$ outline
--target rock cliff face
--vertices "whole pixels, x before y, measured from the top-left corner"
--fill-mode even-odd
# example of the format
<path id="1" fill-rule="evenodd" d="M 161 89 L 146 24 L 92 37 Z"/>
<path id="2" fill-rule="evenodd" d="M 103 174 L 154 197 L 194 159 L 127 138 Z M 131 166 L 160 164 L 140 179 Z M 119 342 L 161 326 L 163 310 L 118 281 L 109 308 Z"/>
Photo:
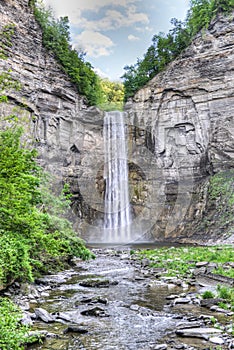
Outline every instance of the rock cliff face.
<path id="1" fill-rule="evenodd" d="M 22 88 L 18 91 L 7 91 L 8 104 L 0 104 L 1 117 L 16 113 L 27 132 L 28 140 L 33 141 L 39 152 L 39 161 L 44 168 L 55 176 L 54 182 L 59 188 L 64 180 L 70 183 L 73 194 L 75 215 L 71 215 L 78 233 L 82 233 L 88 223 L 81 218 L 87 218 L 92 222 L 96 215 L 96 210 L 102 210 L 103 201 L 95 186 L 94 170 L 95 172 L 99 163 L 96 158 L 103 159 L 102 148 L 102 113 L 94 107 L 88 108 L 83 97 L 78 95 L 77 91 L 54 58 L 42 45 L 42 33 L 26 0 L 0 0 L 0 31 L 4 31 L 6 27 L 13 24 L 14 32 L 11 38 L 11 46 L 4 48 L 7 59 L 0 59 L 0 70 L 5 72 L 10 71 L 11 77 L 20 82 Z M 90 198 L 86 197 L 90 191 Z"/>
<path id="2" fill-rule="evenodd" d="M 221 17 L 214 21 L 207 32 L 200 34 L 182 56 L 170 65 L 167 70 L 156 77 L 126 104 L 129 136 L 128 146 L 129 152 L 130 190 L 134 231 L 139 233 L 139 240 L 151 237 L 158 240 L 185 238 L 206 232 L 209 236 L 221 228 L 214 225 L 214 215 L 209 216 L 210 223 L 208 229 L 204 229 L 204 216 L 215 211 L 216 206 L 208 203 L 209 191 L 209 178 L 221 171 L 229 171 L 228 176 L 233 176 L 234 157 L 233 78 L 233 34 L 234 30 L 233 15 L 226 18 Z M 17 114 L 27 131 L 28 139 L 35 144 L 39 152 L 39 161 L 47 170 L 55 176 L 55 185 L 60 188 L 63 181 L 70 182 L 73 195 L 73 212 L 71 218 L 78 233 L 89 240 L 96 236 L 99 240 L 103 218 L 103 197 L 105 189 L 103 178 L 103 114 L 95 107 L 88 108 L 83 97 L 79 96 L 76 90 L 52 55 L 43 48 L 42 41 L 42 33 L 31 11 L 27 0 L 0 0 L 0 32 L 10 24 L 14 24 L 14 32 L 11 46 L 5 48 L 8 59 L 0 59 L 1 72 L 11 70 L 10 75 L 21 83 L 20 91 L 7 91 L 9 103 L 0 105 L 1 116 L 12 114 Z M 233 220 L 229 216 L 222 228 L 223 232 L 230 233 Z"/>
<path id="3" fill-rule="evenodd" d="M 229 220 L 224 224 L 215 228 L 211 225 L 204 230 L 204 225 L 199 226 L 194 223 L 201 223 L 209 213 L 207 204 L 209 187 L 208 179 L 219 172 L 234 168 L 234 24 L 233 14 L 228 17 L 218 17 L 210 26 L 207 31 L 199 34 L 187 50 L 163 72 L 158 75 L 139 91 L 135 95 L 125 106 L 129 116 L 129 123 L 134 130 L 131 143 L 137 145 L 133 151 L 132 157 L 137 158 L 148 182 L 147 203 L 142 220 L 147 216 L 151 220 L 150 231 L 157 239 L 177 237 L 181 238 L 201 234 L 200 238 L 207 239 L 213 234 L 223 231 L 230 235 L 233 231 L 233 220 Z M 233 192 L 233 180 L 229 185 L 229 190 Z M 142 144 L 145 150 L 142 157 Z M 228 175 L 233 177 L 233 172 Z"/>

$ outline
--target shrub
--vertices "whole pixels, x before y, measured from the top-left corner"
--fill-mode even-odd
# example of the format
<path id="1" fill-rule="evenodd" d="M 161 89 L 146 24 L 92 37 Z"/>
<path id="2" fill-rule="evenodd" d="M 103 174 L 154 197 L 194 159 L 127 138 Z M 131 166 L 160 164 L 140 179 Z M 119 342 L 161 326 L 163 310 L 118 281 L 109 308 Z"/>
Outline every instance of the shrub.
<path id="1" fill-rule="evenodd" d="M 0 297 L 0 316 L 1 314 L 0 321 L 0 350 L 23 350 L 24 346 L 22 345 L 25 341 L 27 334 L 27 328 L 19 323 L 22 316 L 21 312 L 18 307 L 9 300 L 5 298 Z"/>

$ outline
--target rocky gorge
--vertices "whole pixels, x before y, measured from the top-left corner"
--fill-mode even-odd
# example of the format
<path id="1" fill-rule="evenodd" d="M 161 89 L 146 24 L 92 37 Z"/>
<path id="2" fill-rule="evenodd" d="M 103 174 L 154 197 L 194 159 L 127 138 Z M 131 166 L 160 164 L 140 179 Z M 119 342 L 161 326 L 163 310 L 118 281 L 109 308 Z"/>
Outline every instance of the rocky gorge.
<path id="1" fill-rule="evenodd" d="M 5 292 L 6 297 L 10 295 L 13 299 L 23 310 L 22 322 L 33 327 L 30 335 L 37 334 L 29 349 L 95 349 L 170 350 L 226 350 L 234 348 L 233 329 L 233 311 L 219 307 L 220 297 L 204 299 L 202 296 L 205 291 L 214 291 L 217 281 L 210 273 L 214 268 L 214 264 L 205 261 L 197 262 L 190 278 L 182 278 L 178 275 L 173 277 L 165 275 L 165 269 L 152 267 L 149 259 L 139 259 L 138 250 L 134 251 L 129 247 L 116 247 L 114 248 L 92 248 L 96 256 L 95 260 L 84 262 L 75 259 L 73 268 L 55 275 L 49 275 L 37 279 L 34 284 L 24 284 L 20 286 L 16 283 Z M 233 279 L 223 278 L 222 283 L 233 286 Z M 42 342 L 37 342 L 40 337 Z"/>
<path id="2" fill-rule="evenodd" d="M 16 116 L 18 124 L 23 126 L 25 131 L 23 141 L 30 148 L 35 147 L 38 152 L 37 162 L 51 174 L 51 182 L 55 192 L 59 192 L 65 183 L 69 184 L 72 194 L 72 203 L 69 217 L 77 234 L 87 241 L 96 258 L 86 261 L 71 259 L 69 269 L 55 274 L 53 267 L 54 260 L 43 277 L 36 274 L 33 283 L 23 283 L 12 280 L 1 290 L 0 300 L 11 298 L 24 313 L 19 323 L 30 327 L 31 343 L 26 346 L 30 349 L 78 349 L 201 350 L 228 350 L 234 348 L 233 329 L 233 275 L 234 165 L 233 70 L 234 14 L 220 15 L 214 19 L 208 28 L 197 35 L 190 46 L 171 64 L 126 102 L 124 114 L 126 127 L 132 226 L 136 241 L 133 245 L 111 246 L 96 246 L 90 242 L 100 242 L 103 232 L 105 185 L 104 173 L 104 151 L 103 128 L 104 113 L 95 106 L 88 106 L 85 96 L 80 96 L 52 53 L 44 48 L 42 41 L 42 31 L 27 0 L 0 0 L 0 63 L 1 73 L 5 73 L 20 84 L 20 89 L 4 89 L 7 101 L 0 98 L 1 130 L 8 126 L 8 116 Z M 166 255 L 161 258 L 147 255 L 149 247 L 159 251 L 161 241 L 174 252 L 177 241 L 181 249 L 179 257 Z M 206 245 L 204 258 L 200 255 L 197 259 L 188 254 L 189 243 Z M 225 262 L 212 262 L 226 249 Z M 228 286 L 228 290 L 220 297 L 217 286 Z M 175 273 L 171 276 L 168 266 L 175 264 Z M 181 275 L 180 263 L 183 270 L 187 268 L 187 274 Z M 182 252 L 189 256 L 183 261 Z M 213 257 L 207 257 L 209 248 Z M 221 245 L 217 247 L 206 247 L 213 244 Z M 142 241 L 147 243 L 145 248 Z"/>
<path id="3" fill-rule="evenodd" d="M 207 30 L 198 34 L 192 43 L 179 58 L 170 64 L 166 70 L 158 75 L 125 104 L 126 122 L 128 126 L 128 159 L 130 178 L 130 193 L 133 219 L 133 230 L 137 232 L 139 240 L 178 240 L 190 242 L 195 241 L 222 240 L 233 241 L 233 153 L 234 147 L 233 136 L 234 132 L 233 117 L 233 14 L 226 17 L 220 16 L 213 21 Z M 7 59 L 1 59 L 1 69 L 20 82 L 22 88 L 18 91 L 7 91 L 8 104 L 1 103 L 1 115 L 17 114 L 27 131 L 28 142 L 32 141 L 38 150 L 40 164 L 54 176 L 55 187 L 59 189 L 65 181 L 70 184 L 73 197 L 70 217 L 78 234 L 87 240 L 98 240 L 103 222 L 103 196 L 105 189 L 103 177 L 104 160 L 103 149 L 103 112 L 94 107 L 88 107 L 85 98 L 80 96 L 51 53 L 42 46 L 42 33 L 26 0 L 10 1 L 0 0 L 1 30 L 5 30 L 9 24 L 13 26 L 12 45 L 6 48 Z"/>

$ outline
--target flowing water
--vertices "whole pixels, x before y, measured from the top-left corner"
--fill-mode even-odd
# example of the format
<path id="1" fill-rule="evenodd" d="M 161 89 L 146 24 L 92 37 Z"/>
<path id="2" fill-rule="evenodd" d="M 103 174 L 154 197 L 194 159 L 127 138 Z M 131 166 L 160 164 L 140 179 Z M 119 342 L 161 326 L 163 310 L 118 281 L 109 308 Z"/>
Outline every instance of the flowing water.
<path id="1" fill-rule="evenodd" d="M 36 305 L 31 304 L 32 310 L 41 306 L 56 317 L 56 322 L 50 323 L 36 322 L 35 328 L 48 331 L 57 334 L 58 338 L 50 337 L 42 344 L 34 345 L 29 349 L 40 350 L 77 349 L 90 350 L 137 350 L 154 349 L 156 345 L 161 343 L 161 338 L 174 327 L 177 321 L 173 316 L 163 310 L 168 290 L 163 288 L 155 290 L 150 288 L 147 276 L 142 275 L 131 262 L 129 252 L 108 249 L 96 250 L 97 256 L 95 260 L 86 262 L 79 262 L 77 268 L 67 272 L 68 276 L 66 281 L 61 278 L 64 274 L 59 277 L 60 283 L 56 283 L 56 276 L 48 276 L 41 280 L 42 286 L 49 284 L 53 286 L 50 294 L 42 300 L 38 300 Z M 89 332 L 87 334 L 69 333 L 64 332 L 67 326 L 72 324 L 84 328 Z M 99 315 L 87 315 L 85 311 L 97 308 Z M 105 281 L 104 285 L 92 285 L 92 281 Z M 89 284 L 84 286 L 84 281 Z"/>
<path id="2" fill-rule="evenodd" d="M 129 195 L 128 174 L 127 145 L 125 133 L 124 113 L 117 111 L 107 112 L 104 119 L 104 128 L 103 132 L 104 136 L 104 151 L 105 155 L 104 176 L 106 185 L 105 196 L 104 236 L 104 242 L 119 243 L 129 242 L 131 239 L 131 231 L 130 227 L 131 221 Z"/>

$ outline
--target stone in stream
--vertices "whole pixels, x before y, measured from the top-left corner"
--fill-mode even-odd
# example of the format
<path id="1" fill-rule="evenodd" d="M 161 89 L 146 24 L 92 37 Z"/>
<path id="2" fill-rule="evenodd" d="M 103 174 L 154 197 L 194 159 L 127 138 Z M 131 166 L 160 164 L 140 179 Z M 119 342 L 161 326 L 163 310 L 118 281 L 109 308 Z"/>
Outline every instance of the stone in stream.
<path id="1" fill-rule="evenodd" d="M 69 333 L 75 333 L 84 334 L 88 333 L 88 330 L 84 328 L 80 327 L 79 327 L 76 325 L 69 325 L 63 332 L 64 334 Z"/>
<path id="2" fill-rule="evenodd" d="M 214 337 L 209 338 L 209 341 L 214 344 L 221 345 L 222 345 L 224 344 L 224 340 L 221 338 L 216 336 Z"/>
<path id="3" fill-rule="evenodd" d="M 197 268 L 203 267 L 208 265 L 209 263 L 210 262 L 203 261 L 201 262 L 197 262 L 196 265 Z"/>
<path id="4" fill-rule="evenodd" d="M 168 348 L 167 344 L 158 344 L 160 345 L 156 345 L 154 348 L 154 350 L 166 350 Z"/>
<path id="5" fill-rule="evenodd" d="M 34 311 L 37 318 L 42 320 L 42 321 L 47 323 L 52 322 L 56 321 L 55 320 L 53 316 L 44 309 L 42 308 L 36 308 Z"/>
<path id="6" fill-rule="evenodd" d="M 222 331 L 216 328 L 206 328 L 202 327 L 204 328 L 192 328 L 180 329 L 176 330 L 176 334 L 183 337 L 189 337 L 202 338 L 206 340 L 208 340 L 210 336 L 214 335 L 215 334 L 220 334 Z"/>
<path id="7" fill-rule="evenodd" d="M 90 280 L 81 281 L 79 284 L 80 286 L 87 287 L 97 288 L 104 287 L 108 287 L 112 285 L 116 285 L 119 283 L 116 281 L 105 280 L 93 279 L 95 280 L 90 279 Z"/>
<path id="8" fill-rule="evenodd" d="M 31 314 L 27 312 L 24 312 L 23 315 L 22 319 L 20 321 L 21 324 L 27 326 L 31 326 L 33 323 L 33 321 L 31 317 Z"/>
<path id="9" fill-rule="evenodd" d="M 81 311 L 81 315 L 89 316 L 102 317 L 109 317 L 109 316 L 105 311 L 105 310 L 99 307 L 93 307 L 95 308 L 84 310 L 85 311 Z"/>
<path id="10" fill-rule="evenodd" d="M 191 302 L 191 299 L 187 297 L 183 297 L 175 299 L 174 304 L 174 305 L 179 304 L 187 304 Z"/>
<path id="11" fill-rule="evenodd" d="M 224 302 L 224 299 L 218 298 L 210 298 L 208 299 L 203 299 L 200 301 L 200 305 L 204 307 L 210 308 L 211 307 L 214 305 L 218 305 L 220 302 Z"/>
<path id="12" fill-rule="evenodd" d="M 79 303 L 92 304 L 98 303 L 106 305 L 107 303 L 108 305 L 108 300 L 105 298 L 100 297 L 102 296 L 91 296 L 89 297 L 85 297 L 81 299 L 82 300 L 76 302 L 75 306 L 79 307 Z"/>

